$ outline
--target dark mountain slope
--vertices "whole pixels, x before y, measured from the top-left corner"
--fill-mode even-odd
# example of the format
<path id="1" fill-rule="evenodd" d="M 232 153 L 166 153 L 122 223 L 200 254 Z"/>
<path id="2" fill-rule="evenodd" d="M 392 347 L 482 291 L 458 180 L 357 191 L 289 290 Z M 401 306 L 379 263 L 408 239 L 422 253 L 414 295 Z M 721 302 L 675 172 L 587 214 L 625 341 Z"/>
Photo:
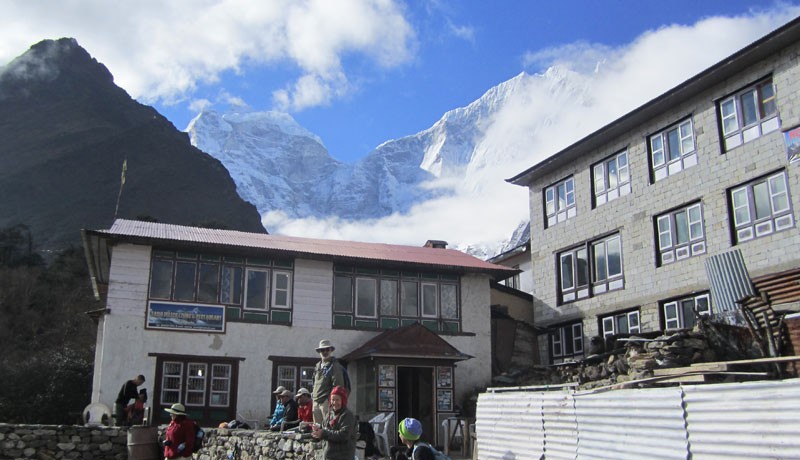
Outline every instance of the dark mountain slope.
<path id="1" fill-rule="evenodd" d="M 215 224 L 243 231 L 265 232 L 255 207 L 241 199 L 228 172 L 219 161 L 191 146 L 188 137 L 152 108 L 138 103 L 114 83 L 111 73 L 80 47 L 74 39 L 44 40 L 0 70 L 0 228 L 22 223 L 30 227 L 37 248 L 47 251 L 60 249 L 78 241 L 80 228 L 107 228 L 113 222 L 123 162 L 127 157 L 126 181 L 120 201 L 118 217 L 132 218 L 148 216 L 163 222 L 179 224 Z"/>

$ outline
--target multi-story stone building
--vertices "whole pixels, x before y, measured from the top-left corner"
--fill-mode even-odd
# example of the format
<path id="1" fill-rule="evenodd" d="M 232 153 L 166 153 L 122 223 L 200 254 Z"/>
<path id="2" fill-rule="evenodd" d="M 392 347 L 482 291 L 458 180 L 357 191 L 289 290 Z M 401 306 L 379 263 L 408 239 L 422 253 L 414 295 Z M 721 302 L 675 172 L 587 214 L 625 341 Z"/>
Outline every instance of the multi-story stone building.
<path id="1" fill-rule="evenodd" d="M 588 337 L 677 329 L 694 325 L 695 315 L 714 311 L 705 264 L 708 257 L 739 249 L 751 276 L 757 277 L 800 266 L 800 239 L 797 226 L 800 189 L 800 163 L 792 162 L 800 136 L 800 22 L 796 19 L 667 92 L 514 177 L 509 182 L 530 188 L 531 246 L 535 324 L 549 331 L 539 339 L 543 362 L 556 363 L 585 356 Z"/>

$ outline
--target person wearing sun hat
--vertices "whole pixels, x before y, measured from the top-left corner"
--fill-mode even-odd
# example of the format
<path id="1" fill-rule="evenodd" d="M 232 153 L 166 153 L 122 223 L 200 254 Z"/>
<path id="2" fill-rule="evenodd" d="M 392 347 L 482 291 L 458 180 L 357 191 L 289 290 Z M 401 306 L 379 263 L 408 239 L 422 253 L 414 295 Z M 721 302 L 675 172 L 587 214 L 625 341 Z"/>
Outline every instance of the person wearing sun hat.
<path id="1" fill-rule="evenodd" d="M 177 403 L 168 408 L 163 409 L 170 414 L 171 420 L 166 430 L 165 439 L 163 443 L 164 449 L 164 457 L 167 459 L 174 459 L 184 457 L 192 457 L 195 438 L 194 422 L 188 418 L 184 404 Z"/>
<path id="2" fill-rule="evenodd" d="M 324 440 L 324 460 L 351 460 L 355 457 L 356 441 L 358 434 L 358 425 L 355 415 L 347 407 L 349 390 L 341 386 L 336 386 L 331 390 L 330 399 L 330 410 L 329 417 L 324 425 L 313 423 L 311 434 L 313 438 Z"/>
<path id="3" fill-rule="evenodd" d="M 326 339 L 321 339 L 315 351 L 320 355 L 320 361 L 315 365 L 314 384 L 312 394 L 314 423 L 322 424 L 327 420 L 329 411 L 329 398 L 332 389 L 336 386 L 343 386 L 348 390 L 344 375 L 344 368 L 333 355 L 335 348 L 330 340 Z"/>
<path id="4" fill-rule="evenodd" d="M 278 386 L 274 392 L 272 393 L 275 397 L 276 401 L 276 405 L 275 410 L 270 421 L 270 427 L 276 426 L 280 426 L 281 421 L 284 419 L 284 413 L 285 409 L 283 404 L 281 400 L 281 394 L 287 389 L 283 386 Z"/>
<path id="5" fill-rule="evenodd" d="M 429 444 L 419 441 L 423 431 L 421 423 L 417 419 L 411 418 L 405 418 L 399 422 L 398 429 L 398 434 L 403 444 L 407 447 L 407 451 L 398 451 L 393 460 L 435 460 L 435 455 L 433 449 Z"/>

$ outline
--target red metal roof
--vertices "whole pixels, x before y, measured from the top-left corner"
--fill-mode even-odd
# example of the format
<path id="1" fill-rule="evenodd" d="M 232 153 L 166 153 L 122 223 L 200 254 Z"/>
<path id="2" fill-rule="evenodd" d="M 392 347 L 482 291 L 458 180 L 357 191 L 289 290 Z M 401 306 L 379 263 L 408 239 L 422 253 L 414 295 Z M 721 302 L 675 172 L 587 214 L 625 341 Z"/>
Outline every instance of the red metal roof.
<path id="1" fill-rule="evenodd" d="M 259 249 L 294 256 L 303 255 L 332 260 L 358 260 L 387 262 L 453 269 L 461 271 L 490 273 L 499 279 L 504 279 L 518 273 L 519 270 L 493 264 L 457 250 L 388 244 L 316 239 L 185 226 L 169 224 L 117 219 L 110 229 L 90 231 L 88 233 L 107 238 L 134 242 L 141 241 L 152 243 L 183 242 L 209 247 L 217 246 Z"/>

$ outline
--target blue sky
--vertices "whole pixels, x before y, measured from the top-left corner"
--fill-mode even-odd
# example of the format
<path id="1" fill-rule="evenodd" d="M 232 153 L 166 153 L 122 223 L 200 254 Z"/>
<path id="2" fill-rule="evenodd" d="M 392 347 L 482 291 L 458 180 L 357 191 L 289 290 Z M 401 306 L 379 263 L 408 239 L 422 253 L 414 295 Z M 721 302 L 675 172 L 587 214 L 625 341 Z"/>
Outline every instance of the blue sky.
<path id="1" fill-rule="evenodd" d="M 145 0 L 110 2 L 106 0 L 6 0 L 0 4 L 0 65 L 25 52 L 33 44 L 45 38 L 73 37 L 112 72 L 116 83 L 141 102 L 153 105 L 181 130 L 203 107 L 224 111 L 231 107 L 287 111 L 303 126 L 321 138 L 334 158 L 353 163 L 387 140 L 414 134 L 432 126 L 445 112 L 471 103 L 491 88 L 525 71 L 536 76 L 550 68 L 569 76 L 569 81 L 586 90 L 585 97 L 568 97 L 548 89 L 544 76 L 531 78 L 475 132 L 474 172 L 462 178 L 444 178 L 434 185 L 449 192 L 440 198 L 415 205 L 407 213 L 349 222 L 337 217 L 294 219 L 280 209 L 264 213 L 262 221 L 271 234 L 417 245 L 430 238 L 489 251 L 507 238 L 520 223 L 529 219 L 528 190 L 504 181 L 675 86 L 800 15 L 800 0 L 790 2 L 721 0 L 514 1 L 286 0 Z"/>
<path id="2" fill-rule="evenodd" d="M 0 15 L 0 65 L 25 51 L 32 44 L 44 38 L 75 37 L 88 52 L 108 66 L 118 84 L 141 102 L 153 105 L 182 130 L 202 106 L 222 111 L 243 104 L 251 110 L 287 110 L 300 124 L 321 137 L 332 156 L 348 163 L 358 159 L 386 140 L 413 134 L 431 126 L 447 111 L 468 104 L 496 85 L 522 72 L 542 72 L 555 58 L 547 52 L 585 46 L 614 49 L 628 45 L 644 33 L 668 26 L 688 25 L 712 16 L 739 16 L 779 5 L 774 2 L 730 0 L 492 1 L 476 0 L 454 1 L 332 0 L 298 1 L 170 1 L 105 2 L 100 0 L 35 2 L 12 0 L 3 4 L 6 14 Z M 316 83 L 297 91 L 299 81 Z"/>

